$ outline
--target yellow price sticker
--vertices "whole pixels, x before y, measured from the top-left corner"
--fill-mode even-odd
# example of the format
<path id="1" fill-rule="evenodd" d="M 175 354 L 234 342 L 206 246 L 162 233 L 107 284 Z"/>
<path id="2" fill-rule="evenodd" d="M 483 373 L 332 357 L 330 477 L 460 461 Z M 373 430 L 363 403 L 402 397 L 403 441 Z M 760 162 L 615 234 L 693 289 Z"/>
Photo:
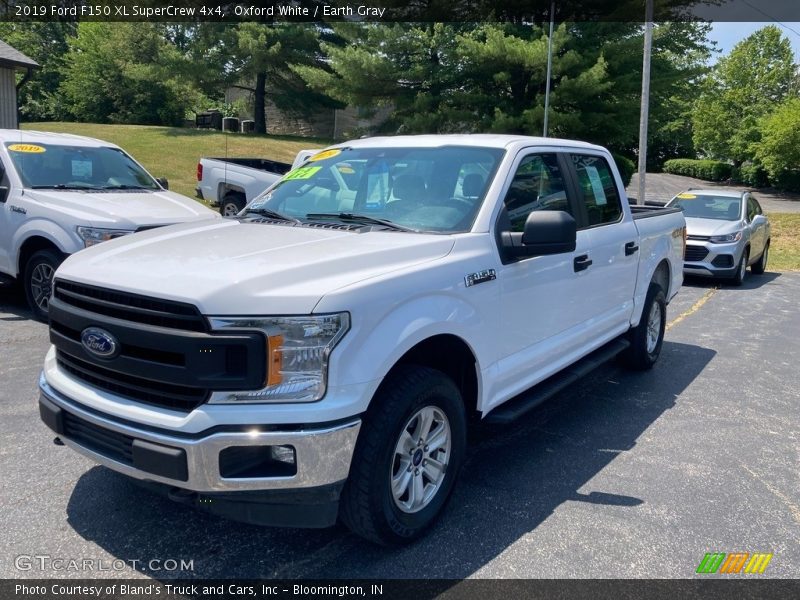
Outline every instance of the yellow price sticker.
<path id="1" fill-rule="evenodd" d="M 13 144 L 8 146 L 8 151 L 27 153 L 43 153 L 47 150 L 43 147 L 38 145 L 26 144 Z"/>
<path id="2" fill-rule="evenodd" d="M 685 199 L 693 199 L 697 198 L 697 196 L 693 194 L 687 193 L 682 193 L 677 195 L 678 198 Z"/>
<path id="3" fill-rule="evenodd" d="M 341 153 L 341 149 L 331 149 L 329 150 L 323 151 L 314 155 L 309 158 L 309 162 L 323 160 L 337 156 Z"/>
<path id="4" fill-rule="evenodd" d="M 309 166 L 305 167 L 302 167 L 289 172 L 284 178 L 284 181 L 299 180 L 307 179 L 311 177 L 318 171 L 322 168 L 318 166 L 315 167 Z"/>

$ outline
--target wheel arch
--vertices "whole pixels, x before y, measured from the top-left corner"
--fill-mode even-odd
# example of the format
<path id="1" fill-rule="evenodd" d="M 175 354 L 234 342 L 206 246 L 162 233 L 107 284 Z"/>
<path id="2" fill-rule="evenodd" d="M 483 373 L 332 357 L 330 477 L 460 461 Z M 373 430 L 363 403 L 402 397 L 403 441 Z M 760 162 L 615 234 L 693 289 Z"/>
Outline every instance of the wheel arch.
<path id="1" fill-rule="evenodd" d="M 466 413 L 470 416 L 478 413 L 479 387 L 479 372 L 477 359 L 471 348 L 463 338 L 453 334 L 436 334 L 418 342 L 404 353 L 392 366 L 384 377 L 381 385 L 402 365 L 416 365 L 425 366 L 442 372 L 453 380 L 460 392 L 465 406 Z M 379 385 L 377 394 L 381 390 Z"/>
<path id="2" fill-rule="evenodd" d="M 48 249 L 53 250 L 65 256 L 67 255 L 56 242 L 47 237 L 37 234 L 29 237 L 22 243 L 19 250 L 16 264 L 17 266 L 17 275 L 23 274 L 27 263 L 34 254 L 39 251 Z"/>

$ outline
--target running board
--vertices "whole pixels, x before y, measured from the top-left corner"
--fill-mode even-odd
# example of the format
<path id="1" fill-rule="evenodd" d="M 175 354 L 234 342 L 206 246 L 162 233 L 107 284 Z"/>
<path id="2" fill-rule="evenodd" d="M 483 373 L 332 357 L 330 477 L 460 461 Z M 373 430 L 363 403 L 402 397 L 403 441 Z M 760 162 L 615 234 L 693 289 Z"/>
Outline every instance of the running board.
<path id="1" fill-rule="evenodd" d="M 630 342 L 623 338 L 617 338 L 586 356 L 578 361 L 519 395 L 511 399 L 490 412 L 484 420 L 485 424 L 502 425 L 511 423 L 543 402 L 590 373 L 616 356 L 630 346 Z"/>

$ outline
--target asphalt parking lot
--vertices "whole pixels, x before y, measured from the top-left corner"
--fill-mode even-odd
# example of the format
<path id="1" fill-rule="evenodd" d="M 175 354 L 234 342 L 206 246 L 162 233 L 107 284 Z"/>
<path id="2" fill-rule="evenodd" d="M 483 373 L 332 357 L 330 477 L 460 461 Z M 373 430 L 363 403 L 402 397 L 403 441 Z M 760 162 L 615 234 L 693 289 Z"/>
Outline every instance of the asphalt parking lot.
<path id="1" fill-rule="evenodd" d="M 4 541 L 0 555 L 0 578 L 20 577 L 385 578 L 632 578 L 691 578 L 706 552 L 773 552 L 766 574 L 747 577 L 796 577 L 800 570 L 800 349 L 800 273 L 769 273 L 748 277 L 743 288 L 718 287 L 704 281 L 689 281 L 669 308 L 670 323 L 661 359 L 653 371 L 633 374 L 608 364 L 510 427 L 476 432 L 459 485 L 442 521 L 420 543 L 401 549 L 376 548 L 339 527 L 327 530 L 293 530 L 250 527 L 199 513 L 143 491 L 122 477 L 52 442 L 53 434 L 38 421 L 36 380 L 48 344 L 46 326 L 31 321 L 19 295 L 0 291 L 0 527 Z M 18 556 L 33 556 L 126 563 L 125 569 L 99 572 L 20 570 Z M 193 571 L 156 570 L 170 560 L 192 560 Z"/>

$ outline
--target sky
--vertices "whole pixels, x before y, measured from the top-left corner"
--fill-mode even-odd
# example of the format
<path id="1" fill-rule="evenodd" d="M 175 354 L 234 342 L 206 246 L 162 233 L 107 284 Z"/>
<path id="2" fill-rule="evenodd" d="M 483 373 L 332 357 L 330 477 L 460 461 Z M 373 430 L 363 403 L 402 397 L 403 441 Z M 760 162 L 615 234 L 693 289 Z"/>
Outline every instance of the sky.
<path id="1" fill-rule="evenodd" d="M 772 22 L 739 22 L 727 21 L 713 23 L 711 32 L 709 36 L 711 40 L 716 41 L 718 48 L 723 52 L 715 56 L 718 57 L 728 54 L 735 45 L 759 29 Z M 800 22 L 774 22 L 789 40 L 795 53 L 796 62 L 800 62 Z"/>

